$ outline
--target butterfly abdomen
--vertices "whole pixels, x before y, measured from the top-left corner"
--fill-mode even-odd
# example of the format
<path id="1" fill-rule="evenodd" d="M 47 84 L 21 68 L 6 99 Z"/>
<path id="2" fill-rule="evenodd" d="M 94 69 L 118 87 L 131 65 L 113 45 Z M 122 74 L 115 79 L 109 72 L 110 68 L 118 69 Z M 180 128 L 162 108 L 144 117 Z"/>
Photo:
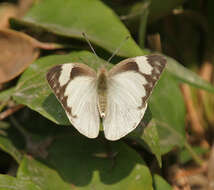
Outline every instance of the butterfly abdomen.
<path id="1" fill-rule="evenodd" d="M 101 69 L 98 75 L 97 87 L 98 95 L 98 106 L 99 112 L 101 117 L 104 118 L 106 113 L 107 101 L 107 80 L 106 71 L 105 69 Z"/>

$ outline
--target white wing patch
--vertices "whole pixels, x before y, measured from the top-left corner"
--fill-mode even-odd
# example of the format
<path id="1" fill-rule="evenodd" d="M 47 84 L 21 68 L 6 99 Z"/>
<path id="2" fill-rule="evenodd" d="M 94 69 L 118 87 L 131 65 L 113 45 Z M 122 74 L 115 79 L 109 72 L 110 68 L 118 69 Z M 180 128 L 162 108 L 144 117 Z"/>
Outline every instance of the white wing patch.
<path id="1" fill-rule="evenodd" d="M 72 81 L 70 81 L 65 90 L 65 96 L 67 96 L 67 105 L 72 108 L 72 116 L 70 113 L 66 112 L 68 117 L 70 121 L 75 127 L 81 133 L 90 138 L 95 138 L 97 137 L 99 132 L 100 120 L 98 111 L 97 106 L 97 102 L 98 98 L 96 88 L 96 84 L 94 79 L 88 77 L 82 76 L 74 78 Z"/>
<path id="2" fill-rule="evenodd" d="M 151 74 L 153 69 L 153 68 L 147 61 L 147 57 L 145 56 L 137 56 L 139 57 L 134 58 L 137 64 L 138 64 L 139 70 L 141 72 L 147 74 Z"/>
<path id="3" fill-rule="evenodd" d="M 97 107 L 97 101 L 96 78 L 96 73 L 89 67 L 83 64 L 75 63 L 71 63 L 69 64 L 65 64 L 56 66 L 49 70 L 46 77 L 49 84 L 57 98 L 62 105 L 70 121 L 77 130 L 82 134 L 90 138 L 95 138 L 98 136 L 100 123 L 99 113 Z"/>
<path id="4" fill-rule="evenodd" d="M 142 96 L 146 96 L 146 92 L 142 85 L 147 83 L 146 82 L 145 78 L 138 74 L 132 71 L 126 71 L 128 72 L 123 72 L 116 75 L 109 79 L 109 86 L 107 100 L 108 98 L 107 105 L 107 111 L 106 116 L 103 121 L 104 131 L 106 138 L 110 140 L 117 140 L 121 138 L 130 132 L 135 129 L 141 120 L 146 110 L 147 104 L 144 104 L 142 108 L 140 108 L 142 105 Z"/>
<path id="5" fill-rule="evenodd" d="M 61 70 L 62 68 L 61 73 L 59 77 L 59 82 L 61 86 L 62 86 L 66 84 L 67 84 L 70 79 L 70 74 L 74 65 L 72 64 L 63 64 L 61 68 Z"/>

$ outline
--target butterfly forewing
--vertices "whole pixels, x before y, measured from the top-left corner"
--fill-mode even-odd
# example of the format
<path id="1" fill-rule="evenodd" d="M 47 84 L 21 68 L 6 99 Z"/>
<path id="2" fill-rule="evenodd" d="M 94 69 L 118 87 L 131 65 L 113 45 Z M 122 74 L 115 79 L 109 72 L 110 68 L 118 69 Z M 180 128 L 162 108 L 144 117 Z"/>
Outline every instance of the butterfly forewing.
<path id="1" fill-rule="evenodd" d="M 99 130 L 100 121 L 99 114 L 97 107 L 97 103 L 98 99 L 96 87 L 96 72 L 89 67 L 83 64 L 77 63 L 67 63 L 69 64 L 58 65 L 50 69 L 46 76 L 49 84 L 57 98 L 62 105 L 70 121 L 77 130 L 84 135 L 90 138 L 94 138 L 98 136 Z"/>
<path id="2" fill-rule="evenodd" d="M 110 140 L 115 140 L 119 139 L 135 129 L 143 117 L 146 110 L 147 105 L 147 101 L 166 64 L 166 59 L 159 55 L 149 55 L 147 56 L 141 56 L 124 60 L 112 68 L 109 73 L 108 85 L 107 106 L 106 116 L 103 121 L 104 131 L 106 138 Z"/>

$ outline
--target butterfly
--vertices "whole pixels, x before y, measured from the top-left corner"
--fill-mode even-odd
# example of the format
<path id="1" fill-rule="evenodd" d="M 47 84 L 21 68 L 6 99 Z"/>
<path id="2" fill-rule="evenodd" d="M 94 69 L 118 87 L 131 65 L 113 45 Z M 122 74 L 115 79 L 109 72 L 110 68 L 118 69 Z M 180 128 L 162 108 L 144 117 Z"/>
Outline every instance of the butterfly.
<path id="1" fill-rule="evenodd" d="M 49 70 L 46 76 L 49 85 L 66 112 L 68 118 L 73 126 L 82 134 L 89 138 L 95 138 L 99 135 L 100 121 L 102 121 L 104 132 L 106 139 L 114 141 L 123 137 L 135 129 L 142 119 L 146 110 L 149 98 L 155 85 L 159 79 L 166 65 L 166 60 L 162 55 L 152 54 L 151 55 L 141 56 L 126 59 L 114 66 L 108 71 L 105 67 L 101 67 L 97 72 L 88 66 L 82 63 L 68 63 L 55 66 Z"/>

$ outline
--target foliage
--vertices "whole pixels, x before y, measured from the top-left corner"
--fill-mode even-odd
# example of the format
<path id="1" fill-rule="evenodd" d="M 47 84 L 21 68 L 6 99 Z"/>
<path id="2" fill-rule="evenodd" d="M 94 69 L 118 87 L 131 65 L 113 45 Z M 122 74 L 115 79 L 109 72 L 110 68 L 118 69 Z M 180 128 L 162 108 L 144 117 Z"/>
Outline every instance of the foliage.
<path id="1" fill-rule="evenodd" d="M 164 25 L 164 21 L 168 19 L 167 15 L 175 16 L 171 11 L 178 7 L 183 10 L 184 1 L 167 1 L 160 6 L 160 2 L 156 0 L 150 2 L 150 0 L 117 2 L 96 0 L 42 0 L 34 3 L 32 7 L 23 18 L 12 18 L 9 23 L 14 30 L 25 31 L 39 40 L 57 43 L 65 49 L 52 51 L 42 50 L 39 58 L 28 66 L 15 83 L 13 82 L 8 83 L 9 88 L 4 90 L 0 93 L 1 109 L 9 102 L 16 104 L 21 104 L 28 106 L 5 121 L 12 126 L 5 128 L 0 122 L 0 148 L 16 161 L 18 168 L 14 178 L 7 174 L 0 174 L 0 190 L 20 189 L 24 190 L 85 189 L 114 189 L 135 190 L 139 189 L 150 190 L 158 190 L 173 189 L 166 180 L 150 168 L 155 164 L 161 171 L 162 161 L 161 157 L 176 148 L 185 150 L 184 158 L 180 155 L 179 159 L 183 162 L 194 159 L 194 155 L 190 154 L 195 151 L 188 144 L 185 133 L 186 106 L 179 85 L 183 83 L 214 93 L 214 87 L 194 73 L 191 66 L 187 64 L 187 59 L 191 64 L 196 60 L 194 52 L 190 50 L 192 44 L 187 44 L 186 50 L 192 55 L 181 55 L 184 60 L 183 65 L 173 58 L 179 58 L 178 53 L 169 50 L 173 45 L 167 41 L 176 41 L 173 36 L 163 36 L 163 53 L 167 58 L 167 67 L 154 90 L 150 99 L 148 108 L 142 122 L 145 126 L 140 126 L 128 136 L 116 142 L 110 142 L 104 139 L 102 132 L 98 139 L 88 139 L 84 137 L 71 127 L 63 109 L 49 88 L 45 76 L 48 69 L 54 65 L 72 62 L 83 62 L 96 70 L 117 48 L 121 46 L 109 67 L 126 57 L 132 57 L 151 53 L 152 49 L 146 39 L 155 31 L 162 35 Z M 96 56 L 88 50 L 85 40 L 82 36 L 82 32 L 86 33 L 88 38 L 95 48 L 98 55 L 99 63 Z M 125 41 L 127 35 L 131 37 Z"/>

